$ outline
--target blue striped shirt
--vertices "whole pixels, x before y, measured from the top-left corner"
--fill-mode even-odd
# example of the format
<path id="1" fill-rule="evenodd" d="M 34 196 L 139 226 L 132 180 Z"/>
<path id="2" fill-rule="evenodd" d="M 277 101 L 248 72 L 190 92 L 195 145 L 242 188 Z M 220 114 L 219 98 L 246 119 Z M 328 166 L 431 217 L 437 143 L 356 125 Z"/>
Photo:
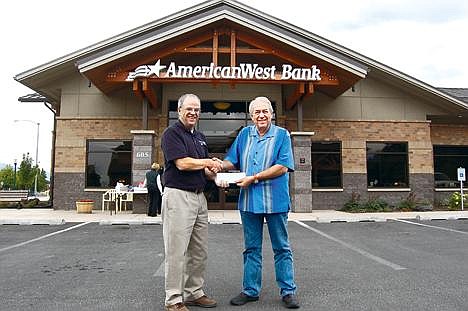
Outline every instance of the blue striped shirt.
<path id="1" fill-rule="evenodd" d="M 294 163 L 290 136 L 287 130 L 278 126 L 271 124 L 270 128 L 264 136 L 260 137 L 256 128 L 254 125 L 246 127 L 242 129 L 232 145 L 225 158 L 232 163 L 235 167 L 248 176 L 252 176 L 277 164 L 287 167 L 289 172 L 294 171 Z M 274 178 L 259 181 L 257 184 L 253 183 L 246 188 L 241 188 L 238 205 L 239 210 L 254 213 L 273 213 L 288 212 L 290 208 L 289 183 L 289 173 Z"/>

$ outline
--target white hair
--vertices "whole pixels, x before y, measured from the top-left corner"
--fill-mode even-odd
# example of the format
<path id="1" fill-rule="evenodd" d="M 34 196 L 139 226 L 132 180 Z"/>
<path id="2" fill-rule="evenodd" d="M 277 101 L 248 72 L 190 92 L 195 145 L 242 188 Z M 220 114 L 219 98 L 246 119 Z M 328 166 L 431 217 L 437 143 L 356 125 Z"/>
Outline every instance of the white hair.
<path id="1" fill-rule="evenodd" d="M 270 101 L 267 97 L 262 96 L 258 97 L 257 97 L 250 102 L 249 107 L 249 112 L 251 116 L 253 113 L 254 105 L 258 103 L 264 103 L 268 104 L 269 107 L 268 108 L 271 114 L 272 112 L 273 114 L 273 109 L 272 105 Z"/>
<path id="2" fill-rule="evenodd" d="M 201 103 L 201 102 L 198 96 L 193 94 L 183 94 L 178 100 L 178 109 L 180 109 L 183 105 L 186 99 L 189 98 L 193 98 L 197 100 L 200 105 Z"/>

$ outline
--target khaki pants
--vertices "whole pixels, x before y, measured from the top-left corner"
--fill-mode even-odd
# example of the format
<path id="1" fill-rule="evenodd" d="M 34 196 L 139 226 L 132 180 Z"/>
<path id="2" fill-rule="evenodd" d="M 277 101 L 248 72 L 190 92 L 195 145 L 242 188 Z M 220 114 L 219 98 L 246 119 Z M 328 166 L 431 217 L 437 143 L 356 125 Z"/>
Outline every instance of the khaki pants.
<path id="1" fill-rule="evenodd" d="M 163 232 L 165 251 L 165 291 L 166 295 L 165 302 L 166 305 L 171 305 L 188 300 L 195 300 L 203 296 L 204 276 L 207 258 L 208 218 L 207 202 L 203 193 L 198 194 L 173 188 L 166 187 L 162 199 L 162 210 Z"/>

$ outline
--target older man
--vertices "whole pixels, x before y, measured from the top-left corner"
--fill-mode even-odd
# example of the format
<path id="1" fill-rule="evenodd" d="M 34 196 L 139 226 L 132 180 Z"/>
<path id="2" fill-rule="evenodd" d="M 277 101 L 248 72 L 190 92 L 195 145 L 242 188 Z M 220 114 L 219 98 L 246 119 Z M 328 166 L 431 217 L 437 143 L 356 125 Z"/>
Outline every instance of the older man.
<path id="1" fill-rule="evenodd" d="M 179 98 L 178 105 L 179 120 L 164 131 L 161 140 L 161 145 L 165 160 L 164 184 L 165 188 L 162 200 L 163 233 L 165 249 L 165 307 L 167 311 L 175 310 L 186 311 L 190 305 L 209 308 L 217 306 L 216 301 L 206 296 L 203 290 L 207 253 L 208 217 L 207 202 L 203 192 L 207 179 L 213 179 L 216 172 L 222 168 L 222 164 L 215 160 L 208 158 L 208 149 L 204 135 L 195 129 L 196 124 L 199 118 L 201 106 L 200 100 L 195 94 L 185 94 Z"/>
<path id="2" fill-rule="evenodd" d="M 244 240 L 245 249 L 243 253 L 244 261 L 243 291 L 229 302 L 233 305 L 239 306 L 259 299 L 261 289 L 263 225 L 266 218 L 274 255 L 276 279 L 284 305 L 288 308 L 300 308 L 295 296 L 296 288 L 294 277 L 293 258 L 288 238 L 287 224 L 290 207 L 290 201 L 288 185 L 288 172 L 294 171 L 294 164 L 290 136 L 287 130 L 272 124 L 273 109 L 270 101 L 265 97 L 257 97 L 250 103 L 249 112 L 254 125 L 243 128 L 232 145 L 223 162 L 224 169 L 237 169 L 246 173 L 246 177 L 236 182 L 241 189 L 238 205 L 243 226 Z M 222 181 L 217 185 L 226 186 Z"/>

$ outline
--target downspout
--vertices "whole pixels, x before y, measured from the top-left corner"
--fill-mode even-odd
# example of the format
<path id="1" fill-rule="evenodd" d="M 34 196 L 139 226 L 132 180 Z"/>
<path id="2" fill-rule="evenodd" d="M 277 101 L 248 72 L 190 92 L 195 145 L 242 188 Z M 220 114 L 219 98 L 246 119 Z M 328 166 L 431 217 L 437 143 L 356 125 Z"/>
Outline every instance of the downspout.
<path id="1" fill-rule="evenodd" d="M 57 127 L 56 112 L 52 108 L 48 106 L 46 100 L 42 103 L 54 114 L 54 122 L 52 136 L 52 148 L 51 161 L 50 182 L 50 186 L 49 199 L 52 209 L 53 207 L 54 189 L 55 159 L 55 154 L 56 134 L 56 125 Z"/>

